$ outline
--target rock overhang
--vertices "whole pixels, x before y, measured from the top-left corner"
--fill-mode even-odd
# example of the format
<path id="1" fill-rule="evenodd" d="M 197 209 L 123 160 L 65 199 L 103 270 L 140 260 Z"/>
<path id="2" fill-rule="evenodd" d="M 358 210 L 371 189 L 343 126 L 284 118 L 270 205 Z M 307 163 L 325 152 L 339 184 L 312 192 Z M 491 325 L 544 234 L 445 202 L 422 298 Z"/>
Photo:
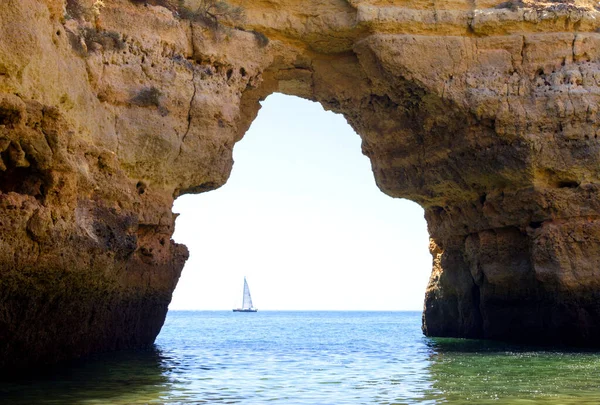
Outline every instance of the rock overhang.
<path id="1" fill-rule="evenodd" d="M 425 305 L 424 330 L 429 334 L 594 345 L 600 309 L 597 305 L 598 225 L 598 119 L 599 15 L 592 2 L 520 2 L 261 1 L 244 4 L 245 20 L 223 22 L 216 28 L 177 16 L 170 1 L 79 1 L 90 12 L 72 16 L 62 0 L 26 0 L 0 7 L 0 161 L 0 263 L 1 350 L 5 367 L 55 361 L 94 352 L 151 344 L 161 325 L 188 251 L 170 240 L 174 227 L 173 198 L 184 193 L 209 191 L 226 183 L 233 163 L 232 151 L 258 112 L 260 100 L 277 91 L 320 102 L 326 108 L 342 114 L 361 136 L 363 152 L 370 158 L 378 187 L 391 196 L 409 198 L 425 207 L 434 262 Z"/>

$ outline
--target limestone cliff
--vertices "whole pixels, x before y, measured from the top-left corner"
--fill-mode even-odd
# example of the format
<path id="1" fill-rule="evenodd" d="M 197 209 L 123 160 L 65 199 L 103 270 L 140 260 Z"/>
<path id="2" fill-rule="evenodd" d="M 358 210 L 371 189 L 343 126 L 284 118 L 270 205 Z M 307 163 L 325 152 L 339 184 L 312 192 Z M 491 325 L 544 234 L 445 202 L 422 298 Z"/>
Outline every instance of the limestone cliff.
<path id="1" fill-rule="evenodd" d="M 188 251 L 170 240 L 175 217 L 170 208 L 177 195 L 213 190 L 226 182 L 232 166 L 232 150 L 258 112 L 258 101 L 277 91 L 321 102 L 327 108 L 343 114 L 363 139 L 363 152 L 370 158 L 378 186 L 388 195 L 413 199 L 426 209 L 434 268 L 426 296 L 423 327 L 427 335 L 476 337 L 590 345 L 600 342 L 600 242 L 599 153 L 600 13 L 589 2 L 494 1 L 277 0 L 229 3 L 243 7 L 244 16 L 225 13 L 217 17 L 192 12 L 208 0 L 189 0 L 184 9 L 177 1 L 85 0 L 3 0 L 0 15 L 0 369 L 52 362 L 91 353 L 152 344 L 159 330 Z"/>

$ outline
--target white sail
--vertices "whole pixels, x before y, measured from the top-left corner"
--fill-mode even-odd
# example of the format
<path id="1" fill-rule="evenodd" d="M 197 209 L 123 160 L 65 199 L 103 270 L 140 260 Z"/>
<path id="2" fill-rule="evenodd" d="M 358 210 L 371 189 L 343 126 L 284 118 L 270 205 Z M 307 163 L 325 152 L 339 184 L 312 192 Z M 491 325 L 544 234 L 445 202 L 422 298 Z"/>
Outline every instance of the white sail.
<path id="1" fill-rule="evenodd" d="M 244 283 L 243 294 L 242 307 L 240 308 L 233 309 L 233 312 L 257 312 L 257 309 L 253 307 L 253 305 L 249 289 L 248 284 L 245 277 L 244 278 Z"/>
<path id="2" fill-rule="evenodd" d="M 252 309 L 253 305 L 251 297 L 249 288 L 245 277 L 244 279 L 244 283 L 243 298 L 242 309 Z"/>

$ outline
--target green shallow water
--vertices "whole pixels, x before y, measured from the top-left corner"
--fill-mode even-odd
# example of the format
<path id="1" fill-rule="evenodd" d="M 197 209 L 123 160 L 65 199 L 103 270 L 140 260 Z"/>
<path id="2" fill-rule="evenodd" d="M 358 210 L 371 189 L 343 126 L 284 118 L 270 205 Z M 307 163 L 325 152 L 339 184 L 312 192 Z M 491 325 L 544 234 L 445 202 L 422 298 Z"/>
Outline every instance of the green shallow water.
<path id="1" fill-rule="evenodd" d="M 15 404 L 364 404 L 600 404 L 600 353 L 587 351 L 551 350 L 481 341 L 425 338 L 420 331 L 420 312 L 261 312 L 254 314 L 236 314 L 228 312 L 171 312 L 153 351 L 127 352 L 89 360 L 43 372 L 33 372 L 27 377 L 0 382 L 0 404 Z"/>

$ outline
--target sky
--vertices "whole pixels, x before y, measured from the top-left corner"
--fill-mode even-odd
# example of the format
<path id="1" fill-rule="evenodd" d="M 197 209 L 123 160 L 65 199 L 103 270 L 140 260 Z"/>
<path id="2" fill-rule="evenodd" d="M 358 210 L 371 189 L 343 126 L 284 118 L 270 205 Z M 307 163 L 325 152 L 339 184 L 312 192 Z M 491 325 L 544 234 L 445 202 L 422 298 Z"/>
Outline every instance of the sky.
<path id="1" fill-rule="evenodd" d="M 423 209 L 414 202 L 388 197 L 376 187 L 369 160 L 361 152 L 361 140 L 341 115 L 325 111 L 320 104 L 291 96 L 273 94 L 264 101 L 258 116 L 245 136 L 234 148 L 234 167 L 228 183 L 217 190 L 202 194 L 181 196 L 176 200 L 173 211 L 179 213 L 173 239 L 188 246 L 190 254 L 169 308 L 173 310 L 229 310 L 241 306 L 243 278 L 247 278 L 255 308 L 262 310 L 422 310 L 424 294 L 431 268 L 431 257 L 428 251 L 428 236 Z"/>

